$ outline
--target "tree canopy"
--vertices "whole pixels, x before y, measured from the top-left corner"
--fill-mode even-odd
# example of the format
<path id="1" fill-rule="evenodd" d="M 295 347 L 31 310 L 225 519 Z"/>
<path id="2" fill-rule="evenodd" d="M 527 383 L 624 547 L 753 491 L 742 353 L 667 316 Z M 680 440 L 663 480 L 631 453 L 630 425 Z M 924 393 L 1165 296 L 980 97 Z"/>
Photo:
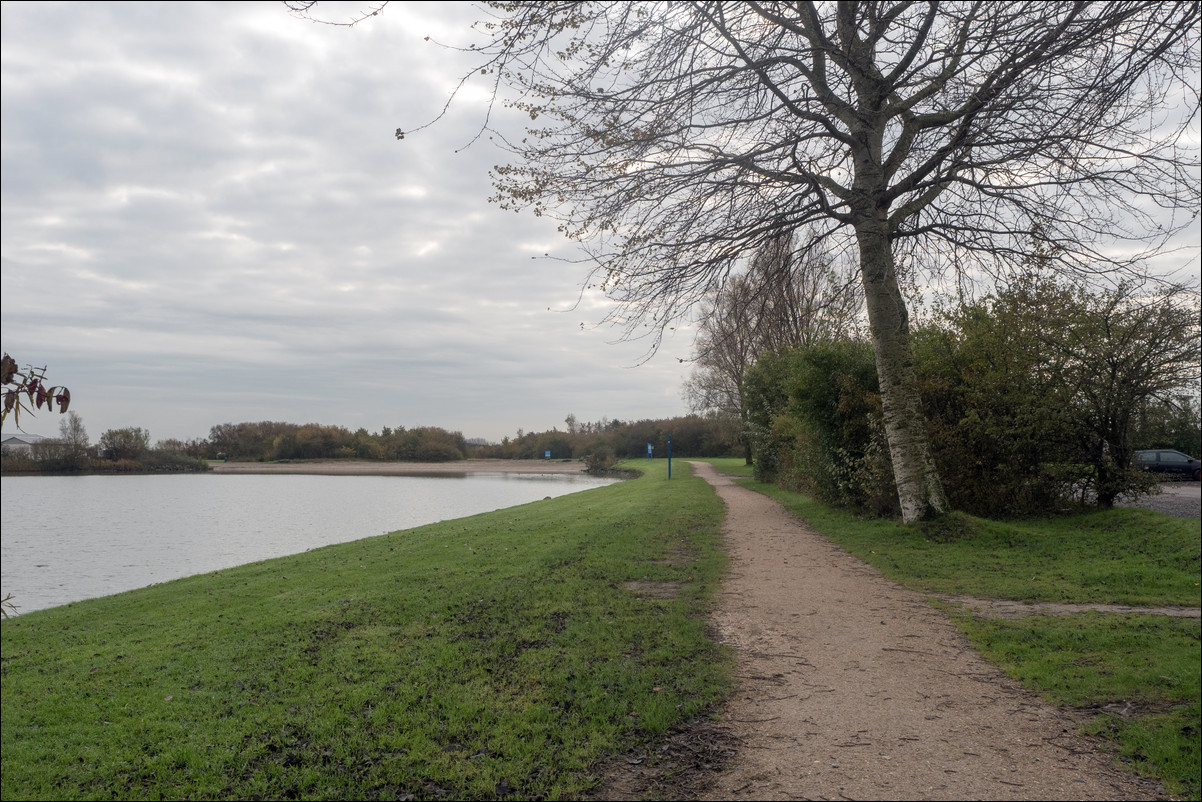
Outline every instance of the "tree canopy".
<path id="1" fill-rule="evenodd" d="M 1197 136 L 1189 136 L 1198 114 L 1198 5 L 1185 2 L 591 2 L 527 2 L 490 2 L 478 75 L 531 120 L 526 136 L 502 138 L 517 158 L 496 170 L 497 201 L 506 208 L 526 208 L 558 220 L 562 232 L 584 245 L 596 284 L 618 303 L 615 319 L 660 330 L 724 281 L 746 256 L 789 232 L 806 231 L 798 251 L 819 248 L 858 259 L 884 407 L 884 425 L 905 520 L 914 520 L 947 508 L 919 406 L 902 280 L 918 269 L 962 275 L 1005 269 L 1035 240 L 1065 269 L 1089 272 L 1135 269 L 1195 216 L 1200 204 Z"/>

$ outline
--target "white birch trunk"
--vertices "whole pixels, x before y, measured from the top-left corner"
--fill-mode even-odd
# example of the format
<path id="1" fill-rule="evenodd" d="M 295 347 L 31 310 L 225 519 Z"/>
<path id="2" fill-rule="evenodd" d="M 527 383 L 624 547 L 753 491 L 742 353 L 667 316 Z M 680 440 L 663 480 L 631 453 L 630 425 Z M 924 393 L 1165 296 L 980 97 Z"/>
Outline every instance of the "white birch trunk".
<path id="1" fill-rule="evenodd" d="M 918 389 L 908 323 L 908 314 L 897 278 L 895 265 L 884 225 L 857 227 L 862 279 L 883 406 L 884 424 L 903 521 L 907 523 L 937 515 L 947 510 L 946 497 L 932 457 Z"/>

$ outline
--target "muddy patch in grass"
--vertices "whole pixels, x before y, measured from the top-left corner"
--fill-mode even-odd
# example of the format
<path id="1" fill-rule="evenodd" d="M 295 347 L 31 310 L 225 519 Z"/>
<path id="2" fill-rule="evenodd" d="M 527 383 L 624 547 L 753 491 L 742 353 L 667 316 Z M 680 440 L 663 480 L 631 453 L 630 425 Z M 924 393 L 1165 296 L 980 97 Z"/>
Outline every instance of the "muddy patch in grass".
<path id="1" fill-rule="evenodd" d="M 712 779 L 735 755 L 740 742 L 730 729 L 709 720 L 698 720 L 673 732 L 655 744 L 637 747 L 602 764 L 596 770 L 602 778 L 601 784 L 584 795 L 584 799 L 598 801 L 644 799 L 694 799 L 710 788 Z"/>
<path id="2" fill-rule="evenodd" d="M 674 567 L 679 567 L 689 565 L 697 561 L 699 556 L 696 552 L 686 549 L 675 549 L 670 551 L 661 559 L 655 561 L 655 564 Z"/>
<path id="3" fill-rule="evenodd" d="M 631 581 L 623 584 L 624 588 L 640 595 L 650 598 L 669 600 L 677 598 L 684 584 L 677 582 Z"/>
<path id="4" fill-rule="evenodd" d="M 932 594 L 934 598 L 966 609 L 978 618 L 1016 619 L 1038 615 L 1051 615 L 1062 616 L 1093 612 L 1116 614 L 1136 614 L 1159 615 L 1182 618 L 1202 618 L 1202 610 L 1195 607 L 1145 607 L 1110 604 L 1073 604 L 1042 602 L 1026 602 L 998 599 L 981 599 L 968 596 L 947 594 Z"/>

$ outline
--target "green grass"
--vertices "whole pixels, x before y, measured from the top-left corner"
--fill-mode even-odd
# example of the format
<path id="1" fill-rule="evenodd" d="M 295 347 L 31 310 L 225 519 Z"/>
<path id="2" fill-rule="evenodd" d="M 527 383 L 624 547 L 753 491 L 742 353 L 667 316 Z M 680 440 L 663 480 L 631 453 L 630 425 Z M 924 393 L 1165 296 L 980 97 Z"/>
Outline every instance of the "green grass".
<path id="1" fill-rule="evenodd" d="M 1047 519 L 1003 523 L 954 514 L 932 524 L 906 526 L 896 522 L 862 518 L 772 486 L 741 479 L 743 484 L 777 499 L 830 540 L 879 569 L 883 574 L 920 592 L 1028 601 L 1199 607 L 1201 533 L 1199 520 L 1177 519 L 1143 509 L 1120 509 Z M 1108 615 L 1036 616 L 1010 621 L 977 618 L 953 609 L 953 618 L 983 656 L 1053 703 L 1073 706 L 1090 715 L 1086 730 L 1112 740 L 1120 760 L 1138 772 L 1162 781 L 1170 792 L 1190 800 L 1200 799 L 1200 638 L 1199 620 L 1146 615 Z"/>
<path id="2" fill-rule="evenodd" d="M 402 796 L 468 798 L 572 798 L 591 787 L 597 762 L 704 712 L 723 697 L 730 683 L 731 656 L 705 638 L 705 612 L 725 562 L 717 538 L 723 507 L 706 484 L 683 473 L 666 482 L 665 464 L 657 460 L 640 479 L 537 503 L 317 550 L 12 618 L 2 624 L 3 771 L 0 787 L 4 799 L 247 798 L 359 799 Z M 680 595 L 664 600 L 629 589 L 629 582 L 675 583 Z"/>
<path id="3" fill-rule="evenodd" d="M 180 798 L 579 797 L 594 783 L 597 762 L 708 711 L 730 688 L 731 655 L 706 640 L 704 615 L 724 564 L 717 533 L 723 506 L 683 465 L 667 482 L 665 461 L 638 462 L 644 478 L 584 493 L 327 548 L 10 619 L 0 629 L 4 799 Z M 781 500 L 832 540 L 915 590 L 1034 601 L 1199 605 L 1199 524 L 1140 510 L 1118 510 L 1051 520 L 1000 523 L 958 516 L 921 528 L 863 519 L 751 481 L 746 483 Z M 1199 623 L 1147 615 L 1036 617 L 1015 621 L 980 620 L 961 613 L 955 619 L 985 656 L 1051 701 L 1097 712 L 1088 729 L 1113 740 L 1121 758 L 1185 798 L 1199 799 Z M 658 599 L 630 589 L 636 581 L 680 589 L 677 598 Z M 750 476 L 742 459 L 712 460 L 726 474 Z"/>
<path id="4" fill-rule="evenodd" d="M 1018 521 L 992 521 L 954 513 L 938 524 L 905 526 L 896 521 L 862 518 L 767 484 L 745 481 L 745 485 L 774 498 L 846 550 L 881 570 L 884 574 L 920 591 L 1026 601 L 1199 606 L 1202 600 L 1199 584 L 1199 562 L 1202 549 L 1198 519 L 1174 519 L 1147 509 L 1124 508 L 1055 518 Z"/>
<path id="5" fill-rule="evenodd" d="M 1089 613 L 1070 617 L 1036 617 L 1015 621 L 985 620 L 961 617 L 960 624 L 983 656 L 1006 669 L 1007 673 L 1056 703 L 1097 713 L 1085 729 L 1114 742 L 1121 760 L 1140 773 L 1161 780 L 1171 792 L 1196 801 L 1199 797 L 1199 766 L 1200 678 L 1202 674 L 1199 621 L 1148 615 L 1107 615 Z"/>

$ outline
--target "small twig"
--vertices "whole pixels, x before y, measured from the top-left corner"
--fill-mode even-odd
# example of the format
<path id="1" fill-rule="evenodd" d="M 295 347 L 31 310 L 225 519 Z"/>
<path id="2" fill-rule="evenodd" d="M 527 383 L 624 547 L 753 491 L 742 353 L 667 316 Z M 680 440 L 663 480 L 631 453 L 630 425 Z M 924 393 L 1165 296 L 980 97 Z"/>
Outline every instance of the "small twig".
<path id="1" fill-rule="evenodd" d="M 769 717 L 771 718 L 755 719 L 730 719 L 730 721 L 740 723 L 761 723 L 773 721 L 777 720 L 781 717 Z"/>
<path id="2" fill-rule="evenodd" d="M 801 656 L 789 654 L 766 653 L 760 652 L 752 652 L 751 655 L 758 657 L 775 657 L 799 660 L 808 664 L 807 658 Z"/>

